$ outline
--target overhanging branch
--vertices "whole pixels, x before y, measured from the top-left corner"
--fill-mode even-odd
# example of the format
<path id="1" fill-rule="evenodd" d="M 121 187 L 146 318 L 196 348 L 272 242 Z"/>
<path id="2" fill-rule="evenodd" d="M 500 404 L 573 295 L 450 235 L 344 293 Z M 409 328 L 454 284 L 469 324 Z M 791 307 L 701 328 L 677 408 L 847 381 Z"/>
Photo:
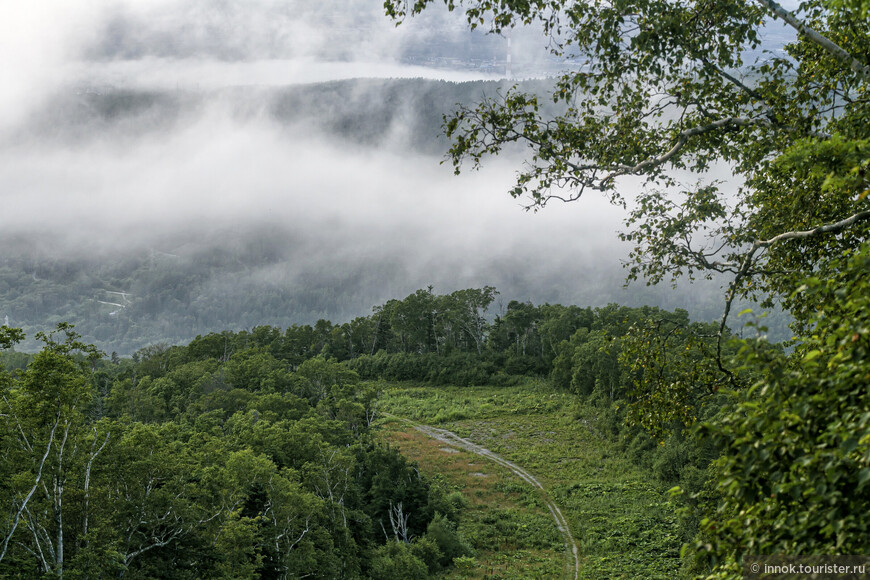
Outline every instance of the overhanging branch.
<path id="1" fill-rule="evenodd" d="M 801 34 L 826 51 L 839 62 L 857 74 L 865 82 L 870 81 L 870 66 L 859 61 L 843 48 L 796 18 L 794 14 L 784 8 L 778 3 L 773 0 L 758 0 L 758 2 Z"/>
<path id="2" fill-rule="evenodd" d="M 840 221 L 816 227 L 810 230 L 787 232 L 778 235 L 768 240 L 761 241 L 761 240 L 755 242 L 750 254 L 754 254 L 759 249 L 768 247 L 776 243 L 792 239 L 801 239 L 827 233 L 838 233 L 846 229 L 859 222 L 870 218 L 870 210 L 864 210 Z"/>
<path id="3" fill-rule="evenodd" d="M 728 376 L 730 382 L 734 383 L 734 374 L 724 367 L 721 358 L 721 345 L 727 320 L 740 285 L 745 277 L 751 274 L 754 256 L 758 251 L 787 240 L 804 239 L 821 235 L 839 233 L 860 222 L 870 219 L 870 210 L 863 210 L 839 221 L 819 226 L 809 230 L 785 232 L 767 240 L 758 240 L 754 242 L 741 262 L 740 267 L 730 284 L 726 296 L 725 307 L 720 321 L 717 342 L 717 364 L 722 372 Z"/>
<path id="4" fill-rule="evenodd" d="M 647 169 L 666 163 L 675 156 L 684 148 L 691 138 L 700 135 L 716 130 L 728 127 L 742 127 L 754 124 L 770 125 L 770 121 L 765 118 L 729 117 L 704 125 L 684 130 L 677 135 L 676 143 L 666 152 L 658 157 L 647 159 L 633 166 L 625 165 L 619 165 L 601 181 L 602 185 L 616 178 L 621 176 L 641 173 Z"/>

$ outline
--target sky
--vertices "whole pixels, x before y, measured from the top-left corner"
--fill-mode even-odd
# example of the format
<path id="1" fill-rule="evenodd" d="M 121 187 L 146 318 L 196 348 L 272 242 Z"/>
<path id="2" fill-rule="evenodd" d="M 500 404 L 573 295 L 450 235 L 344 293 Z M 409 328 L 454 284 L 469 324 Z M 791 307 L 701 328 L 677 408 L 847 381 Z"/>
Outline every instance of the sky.
<path id="1" fill-rule="evenodd" d="M 530 213 L 507 194 L 521 160 L 508 156 L 488 161 L 481 170 L 456 176 L 438 155 L 402 150 L 402 140 L 369 148 L 353 146 L 304 126 L 285 126 L 264 115 L 239 114 L 239 103 L 206 97 L 168 123 L 141 121 L 107 130 L 97 126 L 73 138 L 58 138 L 45 130 L 46 119 L 63 126 L 66 105 L 84 92 L 129 90 L 205 94 L 232 86 L 276 87 L 351 78 L 426 78 L 459 81 L 502 77 L 497 58 L 505 39 L 470 35 L 460 17 L 436 10 L 397 26 L 382 15 L 381 1 L 347 0 L 314 3 L 304 0 L 80 0 L 72 3 L 34 0 L 5 4 L 0 10 L 0 223 L 3 232 L 25 235 L 51 252 L 69 254 L 154 248 L 172 252 L 169 242 L 177 232 L 247 232 L 264 226 L 281 228 L 306 241 L 309 259 L 337 261 L 376 256 L 401 263 L 407 279 L 403 287 L 384 290 L 400 294 L 434 283 L 441 292 L 512 279 L 520 300 L 606 303 L 621 298 L 620 261 L 628 250 L 617 240 L 622 214 L 598 197 Z M 546 66 L 546 51 L 533 31 L 519 32 L 513 42 L 518 64 L 534 77 L 534 62 Z M 449 61 L 457 46 L 480 58 L 476 69 Z M 432 63 L 418 57 L 420 46 L 440 45 L 444 60 Z M 581 291 L 584 286 L 599 288 L 605 279 L 608 291 L 596 296 Z M 663 288 L 650 299 L 659 300 L 670 290 Z"/>

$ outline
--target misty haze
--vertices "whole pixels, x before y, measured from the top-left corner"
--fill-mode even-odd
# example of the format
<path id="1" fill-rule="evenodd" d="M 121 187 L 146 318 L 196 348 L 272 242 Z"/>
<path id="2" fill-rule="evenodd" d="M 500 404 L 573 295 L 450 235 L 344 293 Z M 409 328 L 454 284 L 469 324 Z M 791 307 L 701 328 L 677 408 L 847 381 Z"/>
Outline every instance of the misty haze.
<path id="1" fill-rule="evenodd" d="M 215 10 L 203 3 L 108 4 L 39 19 L 30 13 L 16 16 L 33 30 L 7 39 L 9 56 L 16 49 L 33 57 L 6 63 L 1 167 L 3 252 L 0 264 L 0 316 L 32 333 L 66 319 L 105 350 L 128 353 L 157 340 L 181 341 L 212 331 L 312 323 L 322 317 L 340 323 L 371 312 L 372 306 L 431 285 L 441 292 L 493 284 L 506 300 L 602 305 L 608 303 L 686 305 L 689 294 L 636 287 L 625 293 L 620 262 L 627 250 L 618 242 L 619 214 L 600 199 L 532 214 L 507 195 L 522 155 L 505 155 L 479 172 L 456 176 L 441 162 L 448 145 L 441 131 L 442 117 L 457 105 L 504 92 L 516 79 L 505 80 L 507 47 L 505 38 L 468 31 L 457 15 L 434 13 L 395 28 L 376 8 L 360 13 L 358 7 L 264 2 Z M 542 77 L 555 66 L 533 32 L 513 35 L 513 74 L 519 78 Z M 716 293 L 687 303 L 701 318 L 716 316 Z"/>

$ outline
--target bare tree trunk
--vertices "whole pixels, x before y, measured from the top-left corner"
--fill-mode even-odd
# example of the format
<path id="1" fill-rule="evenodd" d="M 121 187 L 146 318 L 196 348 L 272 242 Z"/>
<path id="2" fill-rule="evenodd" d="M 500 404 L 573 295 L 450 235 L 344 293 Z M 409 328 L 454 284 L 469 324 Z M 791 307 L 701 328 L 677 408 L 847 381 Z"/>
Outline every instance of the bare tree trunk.
<path id="1" fill-rule="evenodd" d="M 42 477 L 43 468 L 46 460 L 50 452 L 54 439 L 55 431 L 59 422 L 59 417 L 58 415 L 51 430 L 49 439 L 46 450 L 39 464 L 33 487 L 22 501 L 15 515 L 11 529 L 5 538 L 3 544 L 2 552 L 0 552 L 0 561 L 2 561 L 7 551 L 9 543 L 16 530 L 22 514 L 27 508 L 28 503 L 35 492 L 38 488 Z"/>
<path id="2" fill-rule="evenodd" d="M 408 528 L 408 521 L 410 513 L 404 514 L 403 509 L 402 502 L 399 502 L 395 507 L 390 500 L 390 509 L 388 513 L 391 525 L 396 541 L 400 541 L 406 544 L 410 543 L 410 536 Z"/>
<path id="3" fill-rule="evenodd" d="M 70 426 L 68 421 L 58 452 L 58 470 L 55 477 L 54 494 L 54 501 L 55 523 L 57 527 L 56 536 L 55 559 L 55 572 L 58 578 L 62 579 L 64 567 L 64 546 L 63 523 L 63 498 L 65 483 L 65 473 L 63 463 L 65 448 L 68 437 Z"/>
<path id="4" fill-rule="evenodd" d="M 83 534 L 86 544 L 89 522 L 89 490 L 90 476 L 93 462 L 107 444 L 109 440 L 110 433 L 107 433 L 103 443 L 100 448 L 94 451 L 97 439 L 97 431 L 94 427 L 94 440 L 91 449 L 91 454 L 86 467 L 84 485 L 84 502 L 83 525 Z"/>

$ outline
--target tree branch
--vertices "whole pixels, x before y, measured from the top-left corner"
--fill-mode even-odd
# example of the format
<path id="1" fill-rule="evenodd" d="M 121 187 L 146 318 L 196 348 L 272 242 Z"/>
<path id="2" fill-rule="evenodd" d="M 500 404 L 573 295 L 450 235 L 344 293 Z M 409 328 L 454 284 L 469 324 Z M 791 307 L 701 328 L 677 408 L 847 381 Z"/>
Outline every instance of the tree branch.
<path id="1" fill-rule="evenodd" d="M 757 249 L 766 248 L 778 242 L 793 239 L 801 239 L 827 233 L 838 233 L 859 222 L 870 218 L 870 210 L 864 210 L 840 221 L 816 227 L 810 230 L 786 232 L 764 241 L 759 240 L 754 243 L 751 253 L 754 253 Z"/>
<path id="2" fill-rule="evenodd" d="M 726 294 L 726 300 L 724 312 L 720 320 L 717 342 L 717 364 L 722 372 L 728 375 L 730 382 L 734 383 L 734 375 L 723 366 L 721 359 L 721 345 L 727 320 L 737 293 L 738 288 L 743 279 L 750 274 L 754 256 L 758 251 L 783 241 L 808 238 L 824 234 L 838 233 L 862 221 L 870 219 L 870 210 L 863 210 L 837 222 L 826 224 L 809 230 L 785 232 L 767 240 L 759 240 L 755 241 L 741 262 L 740 268 L 732 281 Z"/>
<path id="3" fill-rule="evenodd" d="M 615 170 L 601 180 L 602 185 L 618 177 L 626 175 L 637 174 L 651 167 L 655 167 L 666 163 L 680 152 L 688 142 L 690 138 L 712 131 L 732 126 L 741 127 L 755 124 L 770 125 L 770 120 L 759 118 L 755 119 L 744 117 L 728 117 L 703 126 L 693 127 L 680 132 L 675 143 L 670 150 L 658 157 L 647 159 L 633 166 L 623 165 L 617 165 Z"/>
<path id="4" fill-rule="evenodd" d="M 20 421 L 15 413 L 14 409 L 5 395 L 2 398 L 3 400 L 9 408 L 13 418 L 15 419 L 17 428 L 22 440 L 23 446 L 28 452 L 32 453 L 32 448 L 28 439 L 24 432 Z"/>
<path id="5" fill-rule="evenodd" d="M 763 6 L 811 41 L 826 51 L 839 62 L 854 72 L 865 82 L 870 81 L 870 66 L 860 62 L 844 49 L 829 39 L 796 18 L 793 13 L 785 9 L 778 3 L 773 0 L 756 0 Z"/>
<path id="6" fill-rule="evenodd" d="M 43 467 L 51 450 L 54 438 L 55 430 L 59 424 L 60 416 L 58 413 L 54 424 L 50 433 L 50 437 L 44 454 L 40 462 L 39 466 L 33 486 L 22 502 L 13 520 L 13 524 L 11 529 L 4 540 L 2 552 L 0 552 L 0 561 L 2 561 L 7 551 L 9 542 L 17 528 L 21 515 L 26 508 L 29 501 L 39 486 L 42 476 Z"/>
<path id="7" fill-rule="evenodd" d="M 91 449 L 91 455 L 87 463 L 85 474 L 84 487 L 84 507 L 83 536 L 87 536 L 89 524 L 89 486 L 92 467 L 93 462 L 99 454 L 103 451 L 109 440 L 110 432 L 107 432 L 106 436 L 101 446 L 94 453 L 94 448 L 97 441 L 97 434 L 96 427 L 94 427 L 94 438 Z"/>

